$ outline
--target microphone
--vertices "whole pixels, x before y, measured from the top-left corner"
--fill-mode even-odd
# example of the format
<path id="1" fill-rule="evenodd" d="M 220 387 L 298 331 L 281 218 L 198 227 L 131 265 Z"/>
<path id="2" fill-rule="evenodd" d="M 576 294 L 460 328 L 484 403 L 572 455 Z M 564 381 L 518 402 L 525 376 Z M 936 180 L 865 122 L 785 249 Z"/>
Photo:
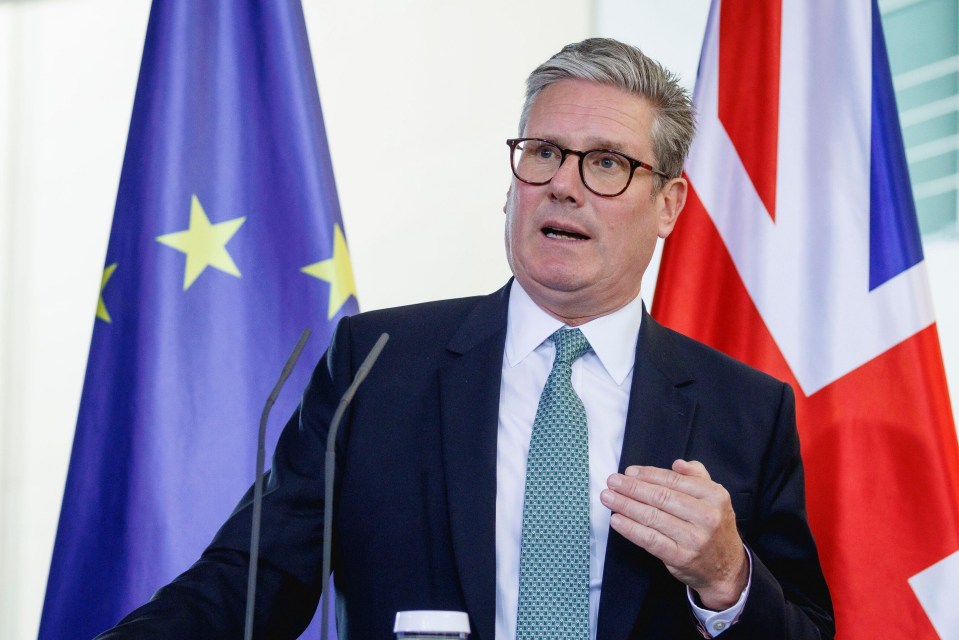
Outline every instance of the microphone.
<path id="1" fill-rule="evenodd" d="M 268 415 L 286 381 L 291 374 L 311 333 L 308 327 L 301 334 L 264 406 L 259 426 L 254 489 L 253 509 L 251 529 L 251 541 L 246 604 L 244 640 L 252 640 L 253 623 L 259 547 L 260 543 L 260 530 L 263 494 L 263 481 L 265 457 L 265 440 Z"/>
<path id="2" fill-rule="evenodd" d="M 343 414 L 356 392 L 359 386 L 366 377 L 388 341 L 389 335 L 384 332 L 380 336 L 358 369 L 352 382 L 342 397 L 330 423 L 327 441 L 325 468 L 324 531 L 323 547 L 321 612 L 321 640 L 328 640 L 329 588 L 329 582 L 331 570 L 332 516 L 333 490 L 335 470 L 335 440 Z"/>

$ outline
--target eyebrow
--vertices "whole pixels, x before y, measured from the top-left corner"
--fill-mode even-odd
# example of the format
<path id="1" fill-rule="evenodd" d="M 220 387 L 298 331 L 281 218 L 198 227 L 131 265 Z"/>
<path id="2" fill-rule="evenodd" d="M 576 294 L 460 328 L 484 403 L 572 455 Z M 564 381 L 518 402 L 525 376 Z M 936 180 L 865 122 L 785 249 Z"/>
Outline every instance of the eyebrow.
<path id="1" fill-rule="evenodd" d="M 585 147 L 575 150 L 582 151 L 586 151 L 598 149 L 602 149 L 619 152 L 635 158 L 636 153 L 628 150 L 621 144 L 605 138 L 590 138 Z M 551 141 L 564 148 L 571 148 L 567 144 L 560 141 L 557 137 L 545 135 L 543 136 L 532 136 Z"/>

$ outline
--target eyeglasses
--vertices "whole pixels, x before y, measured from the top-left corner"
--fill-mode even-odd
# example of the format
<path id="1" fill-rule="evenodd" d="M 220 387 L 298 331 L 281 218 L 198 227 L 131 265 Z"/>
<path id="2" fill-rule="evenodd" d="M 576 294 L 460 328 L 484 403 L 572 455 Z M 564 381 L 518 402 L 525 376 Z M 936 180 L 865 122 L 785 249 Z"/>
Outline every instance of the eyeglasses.
<path id="1" fill-rule="evenodd" d="M 640 167 L 669 180 L 669 176 L 650 165 L 619 152 L 605 149 L 595 149 L 587 151 L 579 151 L 561 148 L 556 144 L 547 140 L 534 138 L 518 138 L 505 141 L 511 150 L 511 165 L 513 173 L 518 180 L 533 185 L 543 185 L 549 183 L 556 174 L 569 155 L 578 156 L 580 177 L 587 189 L 600 196 L 614 197 L 623 193 L 628 187 L 636 169 Z"/>

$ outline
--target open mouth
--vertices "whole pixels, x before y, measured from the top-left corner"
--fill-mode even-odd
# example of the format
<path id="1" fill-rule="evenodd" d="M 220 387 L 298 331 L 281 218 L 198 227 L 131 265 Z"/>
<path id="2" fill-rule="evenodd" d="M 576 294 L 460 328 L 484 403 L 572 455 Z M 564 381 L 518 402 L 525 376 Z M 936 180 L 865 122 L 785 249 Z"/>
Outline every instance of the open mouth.
<path id="1" fill-rule="evenodd" d="M 542 233 L 547 237 L 552 239 L 569 240 L 586 240 L 590 239 L 588 236 L 572 231 L 564 229 L 548 226 L 541 228 Z"/>

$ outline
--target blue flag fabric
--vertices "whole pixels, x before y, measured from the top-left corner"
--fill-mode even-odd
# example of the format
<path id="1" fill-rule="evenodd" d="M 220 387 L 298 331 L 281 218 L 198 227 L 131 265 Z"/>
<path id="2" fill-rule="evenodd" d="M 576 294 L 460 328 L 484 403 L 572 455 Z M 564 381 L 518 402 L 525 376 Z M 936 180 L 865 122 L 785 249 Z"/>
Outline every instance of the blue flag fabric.
<path id="1" fill-rule="evenodd" d="M 300 0 L 153 0 L 72 453 L 40 629 L 40 639 L 88 638 L 113 624 L 194 562 L 254 479 L 256 438 L 260 412 L 290 350 L 305 327 L 314 329 L 301 362 L 278 401 L 266 444 L 271 451 L 338 319 L 358 309 Z"/>

